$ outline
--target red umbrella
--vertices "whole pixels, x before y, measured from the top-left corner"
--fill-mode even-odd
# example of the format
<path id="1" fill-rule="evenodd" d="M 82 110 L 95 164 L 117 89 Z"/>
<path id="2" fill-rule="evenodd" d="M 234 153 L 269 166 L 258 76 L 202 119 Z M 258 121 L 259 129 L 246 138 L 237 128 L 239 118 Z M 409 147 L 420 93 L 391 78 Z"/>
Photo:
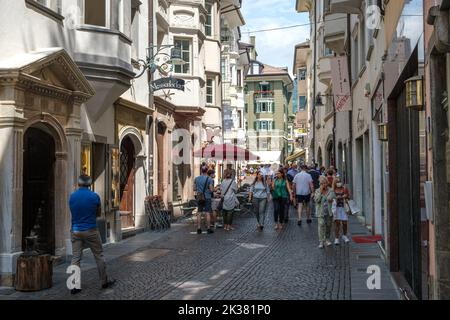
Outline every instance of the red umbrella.
<path id="1" fill-rule="evenodd" d="M 229 144 L 216 144 L 214 145 L 210 145 L 200 150 L 195 151 L 194 154 L 195 157 L 219 161 L 226 161 L 224 160 L 233 161 L 251 161 L 260 160 L 260 158 L 247 149 L 241 148 L 235 145 Z"/>

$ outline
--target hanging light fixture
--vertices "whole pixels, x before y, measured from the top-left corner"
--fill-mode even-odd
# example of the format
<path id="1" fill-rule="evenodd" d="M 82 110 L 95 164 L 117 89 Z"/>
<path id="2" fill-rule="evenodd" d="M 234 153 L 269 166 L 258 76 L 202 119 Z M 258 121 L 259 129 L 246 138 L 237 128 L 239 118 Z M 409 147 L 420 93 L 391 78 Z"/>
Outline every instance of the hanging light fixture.
<path id="1" fill-rule="evenodd" d="M 180 48 L 176 47 L 175 47 L 171 49 L 171 51 L 170 60 L 167 62 L 173 65 L 182 65 L 186 64 L 182 57 L 182 52 Z"/>
<path id="2" fill-rule="evenodd" d="M 406 89 L 406 107 L 410 109 L 421 111 L 423 109 L 424 105 L 423 82 L 422 76 L 415 76 L 405 81 Z"/>
<path id="3" fill-rule="evenodd" d="M 318 106 L 319 107 L 320 106 L 324 106 L 322 99 L 322 95 L 320 94 L 321 93 L 317 94 L 315 103 L 317 107 Z"/>

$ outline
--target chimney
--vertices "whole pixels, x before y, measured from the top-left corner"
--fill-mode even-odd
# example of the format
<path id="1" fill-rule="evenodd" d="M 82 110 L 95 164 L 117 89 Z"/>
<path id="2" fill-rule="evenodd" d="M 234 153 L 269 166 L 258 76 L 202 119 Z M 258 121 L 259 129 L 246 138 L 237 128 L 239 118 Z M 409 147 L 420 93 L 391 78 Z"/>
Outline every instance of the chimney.
<path id="1" fill-rule="evenodd" d="M 250 43 L 253 47 L 251 49 L 250 54 L 250 58 L 253 60 L 257 60 L 256 42 L 256 37 L 254 36 L 250 36 Z"/>

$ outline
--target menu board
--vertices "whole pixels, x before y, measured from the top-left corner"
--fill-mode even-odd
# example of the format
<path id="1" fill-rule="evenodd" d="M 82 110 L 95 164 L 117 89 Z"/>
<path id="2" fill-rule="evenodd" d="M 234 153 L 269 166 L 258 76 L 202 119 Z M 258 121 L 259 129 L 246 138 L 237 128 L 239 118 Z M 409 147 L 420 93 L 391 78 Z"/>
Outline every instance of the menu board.
<path id="1" fill-rule="evenodd" d="M 114 208 L 118 208 L 120 203 L 120 170 L 119 155 L 120 157 L 119 149 L 115 147 L 111 147 L 111 203 L 111 207 Z"/>
<path id="2" fill-rule="evenodd" d="M 87 143 L 89 144 L 82 144 L 81 149 L 81 170 L 80 174 L 91 176 L 91 163 L 92 147 L 91 143 Z"/>

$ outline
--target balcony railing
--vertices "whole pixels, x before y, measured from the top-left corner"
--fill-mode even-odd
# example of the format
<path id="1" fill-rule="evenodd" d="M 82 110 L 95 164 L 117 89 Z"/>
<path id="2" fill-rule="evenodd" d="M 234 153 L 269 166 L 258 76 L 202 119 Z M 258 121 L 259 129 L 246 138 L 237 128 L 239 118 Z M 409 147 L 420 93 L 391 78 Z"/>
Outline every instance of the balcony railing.
<path id="1" fill-rule="evenodd" d="M 256 91 L 254 94 L 254 98 L 257 99 L 274 99 L 274 92 L 272 91 Z"/>

